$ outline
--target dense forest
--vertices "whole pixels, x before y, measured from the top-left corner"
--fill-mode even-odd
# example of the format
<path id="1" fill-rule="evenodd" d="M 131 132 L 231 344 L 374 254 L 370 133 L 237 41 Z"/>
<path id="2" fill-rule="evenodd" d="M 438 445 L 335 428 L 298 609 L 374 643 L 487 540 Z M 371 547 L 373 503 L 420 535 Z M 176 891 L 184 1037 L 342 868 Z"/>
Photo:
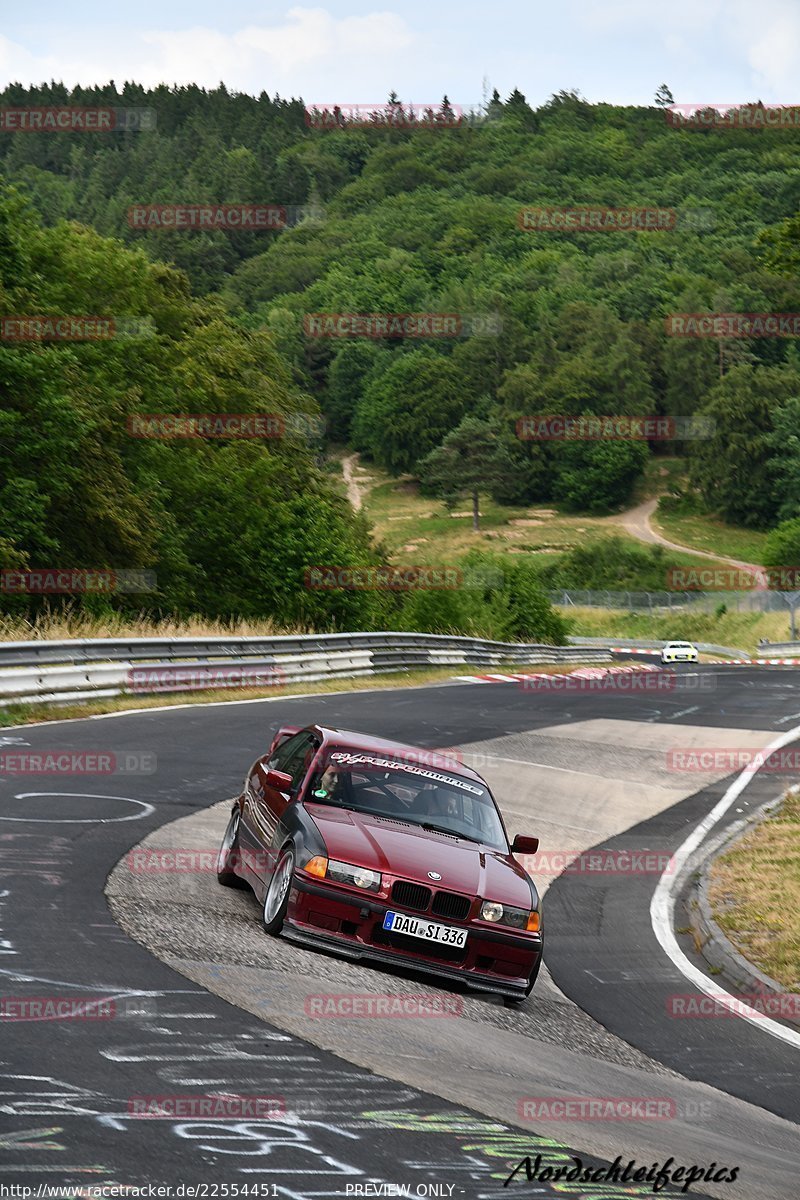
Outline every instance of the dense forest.
<path id="1" fill-rule="evenodd" d="M 626 503 L 653 453 L 685 455 L 689 485 L 674 503 L 710 509 L 732 523 L 763 529 L 800 518 L 800 355 L 793 337 L 672 337 L 668 320 L 675 313 L 800 313 L 800 133 L 792 129 L 678 128 L 665 117 L 666 92 L 652 108 L 593 105 L 566 91 L 534 110 L 518 91 L 458 120 L 320 123 L 310 120 L 302 101 L 188 88 L 147 90 L 128 83 L 121 89 L 7 88 L 0 108 L 70 105 L 149 110 L 155 127 L 98 133 L 0 132 L 0 302 L 4 314 L 102 313 L 147 319 L 147 335 L 87 343 L 0 343 L 0 566 L 52 563 L 154 568 L 159 581 L 155 604 L 173 612 L 272 614 L 279 620 L 343 628 L 404 621 L 440 628 L 452 596 L 400 597 L 358 591 L 317 594 L 302 587 L 303 572 L 313 563 L 376 564 L 383 556 L 324 470 L 313 415 L 322 412 L 329 440 L 350 445 L 393 473 L 409 473 L 436 488 L 449 441 L 482 447 L 472 467 L 493 497 L 505 504 L 553 503 L 578 512 L 608 512 Z M 300 433 L 268 441 L 157 441 L 126 436 L 132 413 L 306 413 Z M 534 440 L 519 436 L 520 421 L 540 413 L 682 418 L 672 440 Z M 293 216 L 264 229 L 143 227 L 130 219 L 133 207 L 196 204 L 271 206 Z M 601 209 L 667 211 L 660 225 L 561 228 L 541 218 L 542 210 Z M 451 319 L 360 336 L 328 322 L 329 314 L 437 314 Z M 534 568 L 513 566 L 531 612 Z M 704 420 L 707 437 L 679 436 L 689 418 Z M 531 633 L 509 609 L 504 596 L 503 629 Z"/>

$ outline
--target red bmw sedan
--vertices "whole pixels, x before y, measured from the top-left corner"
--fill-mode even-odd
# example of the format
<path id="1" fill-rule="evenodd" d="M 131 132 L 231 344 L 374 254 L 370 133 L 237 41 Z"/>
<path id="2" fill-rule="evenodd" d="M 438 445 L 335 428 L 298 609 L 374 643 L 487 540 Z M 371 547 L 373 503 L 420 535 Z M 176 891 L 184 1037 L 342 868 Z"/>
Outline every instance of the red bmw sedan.
<path id="1" fill-rule="evenodd" d="M 250 885 L 262 905 L 265 931 L 347 957 L 402 965 L 517 1002 L 529 995 L 539 970 L 543 948 L 540 899 L 532 880 L 513 857 L 515 853 L 536 853 L 539 839 L 518 836 L 510 846 L 500 813 L 485 781 L 474 771 L 435 752 L 323 726 L 280 728 L 267 754 L 255 761 L 234 805 L 219 854 L 218 879 L 225 886 Z"/>

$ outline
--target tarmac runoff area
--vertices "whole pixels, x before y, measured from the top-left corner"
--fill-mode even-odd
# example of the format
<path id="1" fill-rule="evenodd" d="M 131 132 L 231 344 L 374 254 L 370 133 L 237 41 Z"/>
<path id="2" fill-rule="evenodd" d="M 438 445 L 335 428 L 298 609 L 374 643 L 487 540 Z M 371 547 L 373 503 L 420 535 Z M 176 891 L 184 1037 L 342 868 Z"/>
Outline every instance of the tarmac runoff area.
<path id="1" fill-rule="evenodd" d="M 756 1105 L 684 1076 L 611 1033 L 558 990 L 544 967 L 532 995 L 519 1009 L 506 1009 L 496 1000 L 438 988 L 411 973 L 353 963 L 265 936 L 253 893 L 220 888 L 213 873 L 141 873 L 131 870 L 127 854 L 108 877 L 107 894 L 116 920 L 132 936 L 176 971 L 266 1022 L 336 1054 L 347 1061 L 519 1127 L 539 1130 L 611 1161 L 624 1143 L 626 1156 L 648 1163 L 673 1157 L 681 1163 L 747 1163 L 737 1183 L 702 1184 L 705 1193 L 729 1200 L 787 1200 L 800 1176 L 800 1141 L 797 1126 Z M 465 760 L 489 780 L 511 833 L 535 834 L 559 871 L 557 855 L 580 854 L 636 827 L 705 788 L 715 786 L 727 772 L 668 770 L 668 752 L 709 747 L 758 751 L 775 737 L 770 730 L 659 722 L 658 715 L 638 721 L 598 717 L 582 720 L 554 713 L 555 724 L 460 746 Z M 457 997 L 459 1013 L 447 1019 L 398 1021 L 388 1018 L 326 1020 L 307 1015 L 308 1000 L 325 992 L 404 996 Z M 636 1097 L 671 1102 L 672 1120 L 626 1121 L 623 1138 L 619 1122 L 562 1118 L 557 1125 L 522 1116 L 521 1098 L 587 1096 Z M 216 850 L 227 820 L 230 799 L 158 828 L 138 848 Z M 677 993 L 691 988 L 664 958 L 664 970 L 673 971 Z M 542 893 L 550 879 L 533 873 Z"/>

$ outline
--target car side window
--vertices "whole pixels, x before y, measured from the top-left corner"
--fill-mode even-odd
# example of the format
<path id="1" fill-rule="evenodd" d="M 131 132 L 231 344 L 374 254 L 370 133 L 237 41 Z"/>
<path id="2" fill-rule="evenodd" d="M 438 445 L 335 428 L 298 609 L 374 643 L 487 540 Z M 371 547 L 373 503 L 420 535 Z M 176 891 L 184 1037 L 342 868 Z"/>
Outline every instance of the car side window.
<path id="1" fill-rule="evenodd" d="M 280 771 L 291 776 L 293 788 L 300 783 L 311 760 L 318 747 L 319 743 L 312 733 L 305 731 L 301 731 L 279 746 L 269 763 L 270 768 Z"/>
<path id="2" fill-rule="evenodd" d="M 290 760 L 298 745 L 305 742 L 310 736 L 307 731 L 302 731 L 293 735 L 279 745 L 270 758 L 268 765 L 272 769 L 286 772 L 286 763 Z"/>

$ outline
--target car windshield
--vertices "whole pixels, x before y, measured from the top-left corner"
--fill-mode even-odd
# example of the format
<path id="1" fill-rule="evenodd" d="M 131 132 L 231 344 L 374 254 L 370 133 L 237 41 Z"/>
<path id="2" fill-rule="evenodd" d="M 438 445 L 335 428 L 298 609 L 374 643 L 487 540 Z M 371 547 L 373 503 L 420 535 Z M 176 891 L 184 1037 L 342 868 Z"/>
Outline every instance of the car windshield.
<path id="1" fill-rule="evenodd" d="M 483 785 L 440 766 L 427 766 L 425 753 L 421 752 L 411 761 L 385 757 L 379 754 L 352 750 L 331 750 L 316 773 L 306 796 L 306 802 L 331 805 L 432 830 L 485 845 L 507 854 L 508 845 L 498 813 L 491 795 Z"/>

